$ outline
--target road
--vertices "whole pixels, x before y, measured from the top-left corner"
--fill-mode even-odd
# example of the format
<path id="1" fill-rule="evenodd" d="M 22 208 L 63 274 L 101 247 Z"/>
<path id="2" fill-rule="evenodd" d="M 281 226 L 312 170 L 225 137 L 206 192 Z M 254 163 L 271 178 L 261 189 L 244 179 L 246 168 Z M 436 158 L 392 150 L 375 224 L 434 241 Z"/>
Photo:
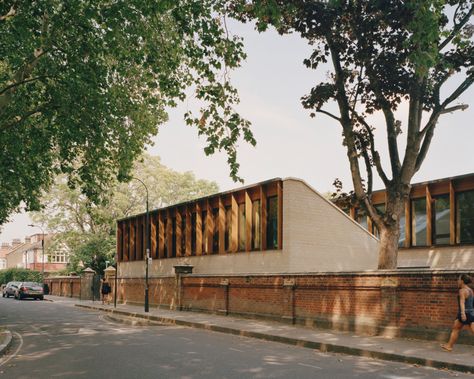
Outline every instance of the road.
<path id="1" fill-rule="evenodd" d="M 135 326 L 114 322 L 97 312 L 87 311 L 62 303 L 28 300 L 19 301 L 12 299 L 0 298 L 0 326 L 5 326 L 14 333 L 14 342 L 8 354 L 0 358 L 0 379 L 47 378 L 179 378 L 193 379 L 204 378 L 285 378 L 299 379 L 308 378 L 384 378 L 388 379 L 451 378 L 474 378 L 470 375 L 366 358 L 323 353 L 309 349 L 196 329 L 166 325 L 148 326 Z"/>

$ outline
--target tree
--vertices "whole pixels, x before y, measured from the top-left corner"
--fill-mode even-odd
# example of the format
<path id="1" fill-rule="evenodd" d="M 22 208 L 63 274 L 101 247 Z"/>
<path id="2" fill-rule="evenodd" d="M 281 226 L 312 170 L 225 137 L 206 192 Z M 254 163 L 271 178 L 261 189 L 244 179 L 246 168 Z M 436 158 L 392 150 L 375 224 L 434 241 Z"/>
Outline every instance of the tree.
<path id="1" fill-rule="evenodd" d="M 466 109 L 468 104 L 457 104 L 458 98 L 474 83 L 474 48 L 472 20 L 474 9 L 473 1 L 415 0 L 409 1 L 391 0 L 369 1 L 335 0 L 322 1 L 282 0 L 244 2 L 238 0 L 233 3 L 234 17 L 244 21 L 256 18 L 258 30 L 264 31 L 271 23 L 282 33 L 297 32 L 315 48 L 304 64 L 310 68 L 317 69 L 329 62 L 332 70 L 327 82 L 317 84 L 302 100 L 303 107 L 312 110 L 312 118 L 318 113 L 335 119 L 342 127 L 343 143 L 347 150 L 355 196 L 359 205 L 365 209 L 380 232 L 379 269 L 396 269 L 399 234 L 399 223 L 405 201 L 409 196 L 413 176 L 421 167 L 430 147 L 438 121 L 444 114 Z M 382 162 L 374 136 L 375 126 L 371 124 L 369 116 L 377 112 L 383 114 L 387 138 L 391 173 L 387 172 Z M 371 200 L 374 169 L 385 185 L 387 196 L 385 212 L 378 212 Z M 397 119 L 397 108 L 407 102 L 409 110 L 406 119 Z M 337 104 L 338 113 L 324 106 L 333 101 Z M 406 147 L 402 156 L 399 142 L 404 136 Z M 361 167 L 365 166 L 365 175 Z"/>
<path id="2" fill-rule="evenodd" d="M 145 191 L 138 181 L 132 181 L 128 183 L 120 183 L 116 181 L 111 185 L 108 194 L 108 203 L 101 205 L 94 204 L 77 189 L 68 188 L 66 177 L 60 175 L 49 191 L 44 194 L 42 201 L 45 205 L 43 211 L 32 214 L 35 222 L 44 224 L 48 230 L 55 234 L 52 242 L 48 248 L 48 252 L 53 252 L 64 249 L 70 253 L 69 271 L 80 271 L 81 267 L 90 267 L 99 273 L 104 270 L 106 261 L 112 262 L 114 257 L 116 244 L 116 220 L 145 211 Z M 141 160 L 136 162 L 132 171 L 133 176 L 145 182 L 149 190 L 150 209 L 161 207 L 205 196 L 219 191 L 216 183 L 198 179 L 190 172 L 178 173 L 162 165 L 159 157 L 144 155 Z"/>
<path id="3" fill-rule="evenodd" d="M 134 161 L 158 130 L 158 126 L 167 120 L 166 109 L 192 95 L 201 106 L 200 115 L 185 113 L 185 123 L 197 127 L 198 133 L 207 139 L 206 154 L 211 154 L 216 150 L 226 150 L 232 178 L 238 179 L 238 164 L 236 160 L 236 142 L 242 137 L 248 142 L 255 144 L 249 125 L 233 108 L 239 99 L 235 89 L 229 84 L 229 70 L 236 68 L 245 57 L 240 39 L 229 34 L 225 22 L 225 8 L 222 0 L 157 0 L 151 1 L 73 0 L 69 1 L 51 0 L 4 0 L 0 5 L 0 166 L 0 225 L 8 219 L 8 215 L 23 207 L 27 210 L 39 210 L 41 192 L 49 187 L 57 174 L 66 174 L 69 187 L 78 187 L 93 201 L 99 201 L 112 179 L 126 180 Z"/>

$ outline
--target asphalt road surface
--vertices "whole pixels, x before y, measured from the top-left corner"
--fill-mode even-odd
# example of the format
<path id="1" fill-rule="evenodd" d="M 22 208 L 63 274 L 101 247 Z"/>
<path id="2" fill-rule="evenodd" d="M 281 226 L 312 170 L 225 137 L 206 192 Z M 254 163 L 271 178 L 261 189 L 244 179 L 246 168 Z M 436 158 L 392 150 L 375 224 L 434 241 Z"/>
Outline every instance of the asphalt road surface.
<path id="1" fill-rule="evenodd" d="M 314 378 L 383 378 L 387 379 L 450 378 L 474 378 L 470 375 L 366 358 L 324 353 L 309 349 L 196 329 L 166 325 L 148 326 L 133 326 L 108 320 L 103 314 L 76 308 L 66 304 L 31 300 L 18 301 L 13 299 L 0 298 L 0 325 L 11 330 L 14 335 L 14 341 L 8 353 L 0 358 L 0 379 L 47 378 L 183 378 L 289 378 L 293 379 Z"/>

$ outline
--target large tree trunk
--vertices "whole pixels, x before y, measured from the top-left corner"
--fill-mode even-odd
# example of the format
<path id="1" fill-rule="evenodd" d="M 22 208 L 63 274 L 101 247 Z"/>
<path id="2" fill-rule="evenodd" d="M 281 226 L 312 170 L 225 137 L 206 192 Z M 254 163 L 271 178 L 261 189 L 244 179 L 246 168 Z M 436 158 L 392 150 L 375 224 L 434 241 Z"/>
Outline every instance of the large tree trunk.
<path id="1" fill-rule="evenodd" d="M 399 236 L 400 233 L 398 223 L 391 223 L 390 225 L 386 225 L 380 228 L 380 245 L 379 256 L 378 269 L 397 269 L 398 248 Z"/>

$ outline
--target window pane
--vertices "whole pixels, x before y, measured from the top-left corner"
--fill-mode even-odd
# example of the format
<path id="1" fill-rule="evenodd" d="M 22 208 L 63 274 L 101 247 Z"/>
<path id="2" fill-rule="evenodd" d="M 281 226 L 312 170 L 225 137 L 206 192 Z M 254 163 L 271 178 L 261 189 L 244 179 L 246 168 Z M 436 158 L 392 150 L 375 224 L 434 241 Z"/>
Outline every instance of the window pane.
<path id="1" fill-rule="evenodd" d="M 400 231 L 398 246 L 401 247 L 405 246 L 406 232 L 406 222 L 405 213 L 404 210 L 402 214 L 400 217 L 399 227 Z"/>
<path id="2" fill-rule="evenodd" d="M 427 226 L 426 203 L 426 198 L 422 198 L 413 200 L 412 201 L 412 246 L 426 246 L 427 241 L 426 230 Z"/>
<path id="3" fill-rule="evenodd" d="M 260 200 L 257 200 L 252 203 L 252 250 L 256 250 L 260 249 L 261 245 L 260 239 L 261 233 L 261 219 Z"/>
<path id="4" fill-rule="evenodd" d="M 218 216 L 219 211 L 218 208 L 214 208 L 213 211 L 213 219 L 214 223 L 213 228 L 213 249 L 212 253 L 216 254 L 219 250 L 219 235 L 218 231 L 219 219 L 219 214 Z"/>
<path id="5" fill-rule="evenodd" d="M 195 255 L 196 253 L 196 213 L 192 213 L 191 216 L 191 255 Z"/>
<path id="6" fill-rule="evenodd" d="M 474 191 L 467 191 L 469 192 L 458 193 L 456 197 L 457 202 L 456 211 L 457 226 L 456 237 L 456 243 L 474 243 Z"/>
<path id="7" fill-rule="evenodd" d="M 245 208 L 245 204 L 239 204 L 238 211 L 238 239 L 239 243 L 238 250 L 240 251 L 244 251 L 246 247 L 246 221 Z"/>
<path id="8" fill-rule="evenodd" d="M 184 256 L 186 252 L 186 214 L 184 213 L 185 214 L 181 214 L 181 242 L 180 240 L 181 246 L 181 252 L 182 256 Z"/>
<path id="9" fill-rule="evenodd" d="M 433 209 L 434 209 L 433 216 L 433 240 L 434 244 L 449 244 L 450 240 L 450 204 L 449 195 L 443 195 L 435 198 L 434 201 L 435 203 Z"/>
<path id="10" fill-rule="evenodd" d="M 225 251 L 229 251 L 230 249 L 230 239 L 232 232 L 232 211 L 231 206 L 226 206 L 225 209 Z"/>
<path id="11" fill-rule="evenodd" d="M 273 197 L 269 197 L 267 201 L 267 218 L 268 216 L 267 223 L 267 249 L 278 249 L 278 200 L 277 195 Z"/>
<path id="12" fill-rule="evenodd" d="M 176 218 L 172 218 L 172 250 L 171 255 L 172 257 L 176 257 L 176 248 L 177 244 L 176 233 Z"/>
<path id="13" fill-rule="evenodd" d="M 360 225 L 366 229 L 368 229 L 367 220 L 367 216 L 365 210 L 361 208 L 357 208 L 356 213 L 356 220 Z"/>
<path id="14" fill-rule="evenodd" d="M 207 215 L 207 211 L 203 211 L 202 214 L 202 250 L 204 254 L 207 254 L 208 252 L 207 248 L 208 246 L 208 236 L 206 232 Z"/>

